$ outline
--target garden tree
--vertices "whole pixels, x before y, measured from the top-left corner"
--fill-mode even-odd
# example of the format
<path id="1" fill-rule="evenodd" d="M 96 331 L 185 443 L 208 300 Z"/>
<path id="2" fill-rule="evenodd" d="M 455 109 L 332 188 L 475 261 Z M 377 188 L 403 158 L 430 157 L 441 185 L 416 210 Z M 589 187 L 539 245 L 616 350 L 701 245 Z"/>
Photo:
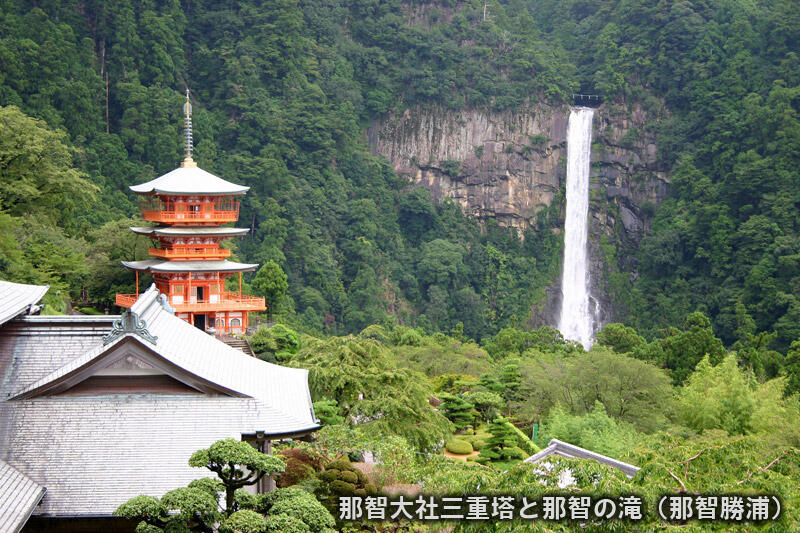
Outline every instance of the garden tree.
<path id="1" fill-rule="evenodd" d="M 142 495 L 133 498 L 124 503 L 115 511 L 114 515 L 133 520 L 139 520 L 136 531 L 150 533 L 163 533 L 169 531 L 195 531 L 210 532 L 214 530 L 214 526 L 224 515 L 219 512 L 219 492 L 224 488 L 220 482 L 210 477 L 193 481 L 186 487 L 178 488 L 168 492 L 160 498 Z"/>
<path id="2" fill-rule="evenodd" d="M 558 403 L 548 414 L 541 427 L 538 442 L 544 445 L 554 438 L 612 457 L 620 457 L 639 444 L 644 437 L 629 424 L 608 416 L 604 407 L 600 402 L 596 402 L 591 411 L 578 415 L 570 414 Z"/>
<path id="3" fill-rule="evenodd" d="M 256 294 L 264 296 L 267 305 L 268 321 L 272 321 L 275 309 L 280 303 L 288 289 L 287 276 L 278 264 L 274 260 L 270 260 L 260 267 L 251 285 Z"/>
<path id="4" fill-rule="evenodd" d="M 492 367 L 492 360 L 483 349 L 474 343 L 470 342 L 463 343 L 441 334 L 434 336 L 420 336 L 416 345 L 408 344 L 391 346 L 390 349 L 396 359 L 398 365 L 421 371 L 430 376 L 436 376 L 444 374 L 457 374 L 463 377 L 455 377 L 449 386 L 461 388 L 454 382 L 473 379 L 477 381 L 474 377 L 490 371 Z"/>
<path id="5" fill-rule="evenodd" d="M 195 467 L 204 467 L 215 473 L 219 478 L 224 488 L 225 496 L 225 514 L 229 516 L 238 509 L 234 497 L 237 489 L 247 486 L 255 485 L 264 476 L 282 472 L 285 467 L 285 463 L 281 459 L 258 451 L 247 442 L 230 439 L 226 439 L 216 442 L 206 449 L 199 450 L 192 455 L 189 460 L 189 465 Z"/>
<path id="6" fill-rule="evenodd" d="M 443 401 L 439 409 L 446 418 L 451 421 L 457 430 L 463 430 L 473 424 L 474 418 L 472 411 L 474 405 L 464 399 L 461 395 L 445 394 L 440 394 L 439 398 Z"/>
<path id="7" fill-rule="evenodd" d="M 486 441 L 486 445 L 480 452 L 477 461 L 482 463 L 497 462 L 504 462 L 516 460 L 524 458 L 524 454 L 521 449 L 517 446 L 518 439 L 509 421 L 502 416 L 493 420 L 489 425 L 488 430 L 491 435 Z"/>
<path id="8" fill-rule="evenodd" d="M 520 361 L 517 359 L 511 359 L 504 364 L 499 374 L 498 379 L 503 387 L 503 398 L 507 403 L 521 399 L 518 393 L 521 381 L 521 374 L 519 368 Z"/>
<path id="9" fill-rule="evenodd" d="M 415 447 L 422 450 L 433 448 L 447 435 L 452 432 L 453 426 L 443 415 L 433 410 L 429 402 L 433 392 L 427 379 L 420 373 L 396 366 L 389 350 L 375 340 L 352 337 L 334 337 L 324 340 L 307 337 L 302 338 L 300 351 L 288 364 L 309 369 L 309 383 L 313 398 L 324 398 L 335 399 L 350 424 L 368 426 L 374 435 L 398 435 L 404 437 Z"/>
<path id="10" fill-rule="evenodd" d="M 704 357 L 681 390 L 678 403 L 681 416 L 686 425 L 700 432 L 710 429 L 722 429 L 732 434 L 742 434 L 750 432 L 752 428 L 752 419 L 755 407 L 754 395 L 733 354 L 728 354 L 718 366 L 711 366 L 708 357 Z"/>
<path id="11" fill-rule="evenodd" d="M 299 348 L 298 334 L 293 330 L 282 324 L 275 324 L 271 326 L 261 326 L 250 339 L 251 347 L 259 358 L 271 362 L 284 362 L 292 358 L 297 352 Z"/>
<path id="12" fill-rule="evenodd" d="M 315 402 L 313 402 L 314 413 L 324 425 L 336 425 L 345 423 L 345 418 L 339 414 L 340 410 L 336 401 L 323 399 Z"/>
<path id="13" fill-rule="evenodd" d="M 601 402 L 609 415 L 632 424 L 642 431 L 650 432 L 662 428 L 666 422 L 665 415 L 669 412 L 672 393 L 669 379 L 664 371 L 651 364 L 626 355 L 614 353 L 603 347 L 594 347 L 591 351 L 573 356 L 566 356 L 555 354 L 540 354 L 537 358 L 523 361 L 520 367 L 521 375 L 520 396 L 526 400 L 512 404 L 511 409 L 517 416 L 535 420 L 559 403 L 571 414 L 580 414 L 592 411 L 597 401 Z"/>
<path id="14" fill-rule="evenodd" d="M 463 393 L 479 384 L 479 380 L 473 376 L 465 374 L 441 374 L 430 379 L 435 392 L 440 393 L 459 394 Z"/>
<path id="15" fill-rule="evenodd" d="M 471 403 L 480 414 L 482 420 L 488 422 L 494 418 L 498 411 L 504 404 L 503 398 L 498 394 L 487 391 L 477 390 L 469 393 L 466 397 L 467 401 Z"/>
<path id="16" fill-rule="evenodd" d="M 236 494 L 238 505 L 241 509 L 254 512 L 260 516 L 266 516 L 266 531 L 278 533 L 300 531 L 308 533 L 335 533 L 335 521 L 333 517 L 328 511 L 310 492 L 296 487 L 279 488 L 267 494 L 252 495 L 240 489 Z"/>

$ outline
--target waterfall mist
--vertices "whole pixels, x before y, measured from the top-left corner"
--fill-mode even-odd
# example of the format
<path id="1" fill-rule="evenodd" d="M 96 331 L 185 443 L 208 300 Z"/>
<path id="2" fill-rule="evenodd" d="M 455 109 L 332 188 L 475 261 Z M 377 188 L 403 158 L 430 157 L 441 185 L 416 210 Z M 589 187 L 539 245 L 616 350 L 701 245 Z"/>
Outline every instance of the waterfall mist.
<path id="1" fill-rule="evenodd" d="M 564 234 L 564 255 L 562 279 L 562 305 L 559 323 L 559 329 L 565 338 L 579 342 L 587 349 L 591 346 L 594 327 L 594 318 L 590 308 L 590 300 L 588 282 L 588 249 L 587 245 L 588 227 L 589 181 L 592 134 L 592 121 L 595 109 L 580 107 L 572 109 L 569 118 L 567 136 L 567 173 L 566 214 Z"/>

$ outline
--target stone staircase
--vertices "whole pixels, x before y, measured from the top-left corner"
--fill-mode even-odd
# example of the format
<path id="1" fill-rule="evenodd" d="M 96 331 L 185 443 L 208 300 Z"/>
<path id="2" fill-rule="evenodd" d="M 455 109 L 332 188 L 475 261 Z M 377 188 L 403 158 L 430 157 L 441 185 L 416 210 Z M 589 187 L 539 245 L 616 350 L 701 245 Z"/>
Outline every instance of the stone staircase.
<path id="1" fill-rule="evenodd" d="M 249 342 L 246 338 L 238 337 L 230 335 L 221 335 L 219 339 L 230 346 L 239 350 L 250 356 L 255 357 L 255 354 L 252 349 Z"/>

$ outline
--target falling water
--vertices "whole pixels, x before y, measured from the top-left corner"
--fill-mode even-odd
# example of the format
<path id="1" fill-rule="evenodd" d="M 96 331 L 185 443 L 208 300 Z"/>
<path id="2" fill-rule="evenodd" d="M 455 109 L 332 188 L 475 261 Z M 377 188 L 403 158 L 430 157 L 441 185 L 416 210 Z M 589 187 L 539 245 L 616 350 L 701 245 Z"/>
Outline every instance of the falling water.
<path id="1" fill-rule="evenodd" d="M 593 330 L 593 314 L 590 310 L 590 300 L 588 286 L 587 249 L 589 185 L 593 108 L 578 107 L 572 110 L 569 119 L 567 137 L 568 150 L 567 171 L 566 215 L 564 237 L 565 244 L 562 283 L 562 306 L 559 324 L 559 329 L 566 339 L 578 341 L 587 349 L 591 346 Z"/>

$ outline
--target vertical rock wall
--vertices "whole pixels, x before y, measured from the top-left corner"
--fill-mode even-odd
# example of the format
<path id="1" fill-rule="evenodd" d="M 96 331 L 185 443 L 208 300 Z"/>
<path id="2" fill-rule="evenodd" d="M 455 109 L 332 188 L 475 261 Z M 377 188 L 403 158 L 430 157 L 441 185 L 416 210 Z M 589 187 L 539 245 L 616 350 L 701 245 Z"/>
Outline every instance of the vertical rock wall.
<path id="1" fill-rule="evenodd" d="M 551 204 L 565 186 L 566 133 L 569 107 L 538 104 L 512 111 L 448 110 L 436 107 L 412 107 L 398 115 L 390 114 L 372 123 L 367 134 L 373 153 L 386 156 L 397 171 L 416 185 L 428 188 L 436 200 L 450 198 L 459 203 L 468 215 L 480 219 L 491 218 L 522 231 L 532 226 L 536 213 Z M 654 209 L 667 193 L 668 178 L 657 162 L 655 124 L 663 110 L 644 111 L 638 103 L 625 106 L 600 106 L 595 114 L 590 193 L 590 227 L 591 287 L 603 310 L 602 323 L 612 320 L 617 306 L 612 279 L 618 284 L 623 272 L 631 280 L 636 276 L 635 252 L 642 237 L 647 233 Z M 540 302 L 541 311 L 533 321 L 554 326 L 559 306 L 557 290 L 549 288 L 547 302 Z M 553 287 L 558 287 L 558 280 L 553 280 Z"/>

